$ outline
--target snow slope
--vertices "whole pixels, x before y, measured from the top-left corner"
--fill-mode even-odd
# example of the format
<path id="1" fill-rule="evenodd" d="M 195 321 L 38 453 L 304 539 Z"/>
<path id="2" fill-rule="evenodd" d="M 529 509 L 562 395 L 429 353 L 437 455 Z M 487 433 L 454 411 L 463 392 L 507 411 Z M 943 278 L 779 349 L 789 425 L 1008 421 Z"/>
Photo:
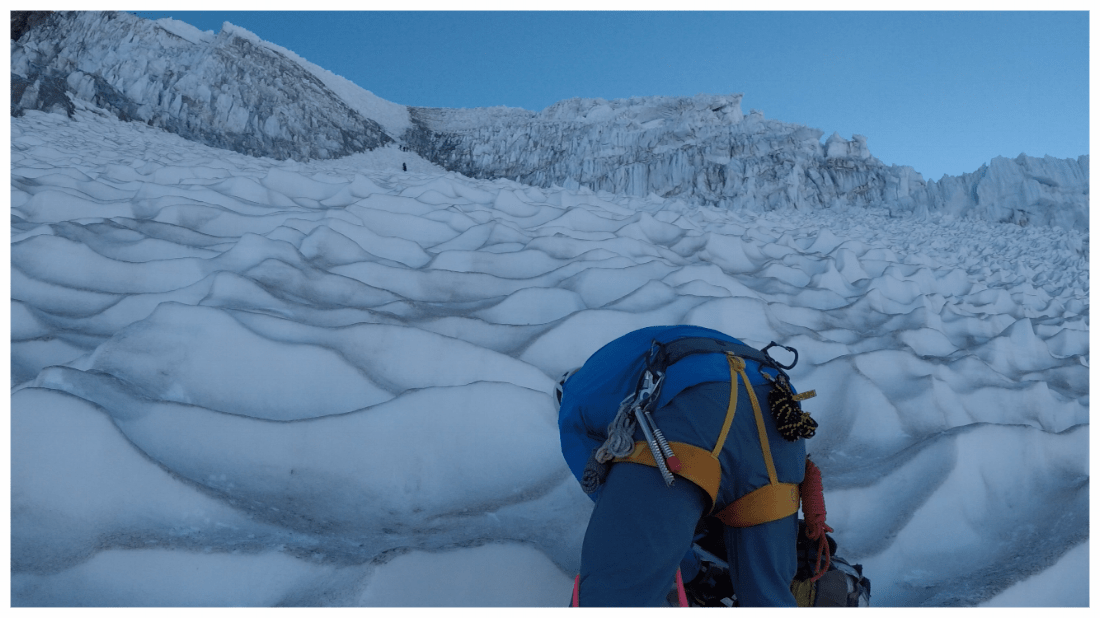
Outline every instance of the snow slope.
<path id="1" fill-rule="evenodd" d="M 872 604 L 881 606 L 1015 604 L 1078 606 L 1088 605 L 1088 299 L 1087 230 L 1017 225 L 928 214 L 918 217 L 884 208 L 760 212 L 720 210 L 685 201 L 463 177 L 391 146 L 332 161 L 282 162 L 214 149 L 139 123 L 121 122 L 80 104 L 68 115 L 30 110 L 12 121 L 12 200 L 11 593 L 14 606 L 565 605 L 591 504 L 569 473 L 558 450 L 554 379 L 618 335 L 651 324 L 694 324 L 719 329 L 759 346 L 773 340 L 799 348 L 801 363 L 790 373 L 799 389 L 818 390 L 807 406 L 822 427 L 807 446 L 823 471 L 829 517 L 845 558 L 863 563 L 873 583 Z M 1053 588 L 1041 583 L 1047 572 L 1076 584 Z"/>

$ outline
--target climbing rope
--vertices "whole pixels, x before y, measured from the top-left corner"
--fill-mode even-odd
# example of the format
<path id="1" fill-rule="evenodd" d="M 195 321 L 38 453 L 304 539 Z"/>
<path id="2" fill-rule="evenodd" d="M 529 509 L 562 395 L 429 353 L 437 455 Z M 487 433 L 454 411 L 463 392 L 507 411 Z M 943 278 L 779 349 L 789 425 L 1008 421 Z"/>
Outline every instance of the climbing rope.
<path id="1" fill-rule="evenodd" d="M 632 394 L 623 400 L 616 415 L 608 428 L 608 437 L 600 447 L 592 452 L 582 473 L 580 482 L 583 491 L 588 494 L 594 493 L 606 479 L 609 472 L 611 460 L 617 457 L 625 457 L 633 451 L 635 445 L 633 437 L 637 424 L 637 418 L 632 410 L 636 396 Z"/>
<path id="2" fill-rule="evenodd" d="M 636 416 L 632 412 L 635 396 L 633 392 L 622 402 L 616 416 L 608 427 L 608 437 L 596 453 L 596 460 L 600 463 L 605 463 L 616 457 L 624 457 L 632 451 L 635 445 L 633 438 L 637 424 Z"/>
<path id="3" fill-rule="evenodd" d="M 818 542 L 818 557 L 815 566 L 815 574 L 810 578 L 812 582 L 816 581 L 827 572 L 831 561 L 830 550 L 826 533 L 834 530 L 825 523 L 826 515 L 820 469 L 807 457 L 805 478 L 802 483 L 802 506 L 805 519 L 807 538 Z M 824 557 L 824 566 L 821 565 Z"/>
<path id="4" fill-rule="evenodd" d="M 781 375 L 776 379 L 772 380 L 772 388 L 768 395 L 769 404 L 776 422 L 779 434 L 789 441 L 794 441 L 800 438 L 812 438 L 819 424 L 807 413 L 802 410 L 799 402 L 816 395 L 816 391 L 810 391 L 797 395 L 793 393 L 787 380 Z"/>

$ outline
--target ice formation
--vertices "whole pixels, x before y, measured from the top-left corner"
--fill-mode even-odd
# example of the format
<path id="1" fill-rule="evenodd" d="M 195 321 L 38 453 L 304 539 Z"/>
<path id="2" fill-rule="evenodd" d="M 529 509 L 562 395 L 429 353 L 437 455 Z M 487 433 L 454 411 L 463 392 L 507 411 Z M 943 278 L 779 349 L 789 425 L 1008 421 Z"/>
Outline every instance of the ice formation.
<path id="1" fill-rule="evenodd" d="M 439 109 L 407 107 L 386 101 L 282 48 L 227 22 L 216 36 L 171 19 L 152 22 L 124 13 L 64 13 L 27 32 L 12 45 L 13 114 L 25 109 L 73 111 L 73 100 L 88 101 L 124 119 L 142 121 L 205 144 L 278 159 L 336 158 L 396 141 L 446 169 L 476 178 L 504 178 L 539 187 L 580 188 L 643 197 L 651 194 L 735 210 L 825 209 L 886 204 L 899 213 L 941 213 L 959 217 L 1088 230 L 1088 155 L 1074 159 L 998 158 L 975 173 L 928 182 L 910 166 L 887 166 L 871 155 L 866 137 L 857 134 L 848 141 L 835 132 L 823 143 L 820 129 L 765 118 L 761 112 L 741 113 L 742 94 L 683 97 L 641 97 L 623 100 L 569 99 L 537 112 L 514 108 Z"/>
<path id="2" fill-rule="evenodd" d="M 801 351 L 792 380 L 819 395 L 806 405 L 822 426 L 808 447 L 824 474 L 829 519 L 846 559 L 866 565 L 876 605 L 1088 605 L 1088 160 L 997 159 L 973 174 L 926 183 L 912 169 L 881 166 L 858 136 L 850 140 L 740 112 L 740 96 L 563 102 L 546 110 L 411 110 L 385 102 L 232 25 L 215 35 L 175 22 L 96 13 L 65 18 L 103 30 L 30 31 L 11 47 L 22 115 L 11 120 L 11 592 L 13 605 L 84 606 L 374 605 L 559 606 L 566 604 L 591 503 L 570 475 L 558 450 L 553 381 L 617 335 L 658 323 L 715 327 L 758 346 L 774 340 Z M 283 130 L 303 131 L 301 105 L 316 105 L 319 140 L 266 137 L 247 91 L 216 88 L 199 104 L 181 103 L 243 65 L 252 80 L 306 80 L 318 96 L 270 110 Z M 340 151 L 342 122 L 358 117 L 355 139 L 377 136 L 378 148 Z M 537 160 L 559 144 L 570 146 L 560 168 L 539 178 Z M 282 161 L 211 148 L 210 144 L 243 150 L 287 147 Z M 383 143 L 391 133 L 430 158 Z M 197 122 L 214 123 L 209 136 L 186 133 Z M 446 170 L 468 159 L 478 164 L 465 175 Z M 652 161 L 628 163 L 640 148 L 653 151 Z M 182 84 L 181 65 L 203 78 Z"/>
<path id="3" fill-rule="evenodd" d="M 1044 227 L 893 216 L 884 209 L 829 214 L 730 212 L 680 202 L 461 177 L 392 147 L 331 162 L 281 163 L 211 149 L 149 127 L 77 109 L 74 117 L 31 111 L 12 121 L 12 596 L 14 605 L 561 605 L 568 594 L 590 505 L 570 475 L 558 451 L 552 379 L 619 334 L 655 323 L 690 323 L 725 330 L 759 346 L 773 339 L 800 349 L 797 383 L 820 393 L 809 408 L 823 426 L 808 446 L 825 473 L 828 515 L 847 558 L 866 564 L 878 605 L 974 604 L 1050 565 L 1088 538 L 1088 276 L 1077 233 Z M 430 595 L 417 588 L 426 576 L 446 584 Z"/>
<path id="4" fill-rule="evenodd" d="M 332 89 L 352 91 L 347 81 L 320 70 L 281 48 L 259 40 L 254 34 L 227 23 L 216 36 L 175 20 L 148 21 L 124 12 L 74 12 L 55 15 L 23 36 L 12 45 L 13 115 L 24 109 L 60 109 L 71 113 L 74 105 L 65 98 L 89 102 L 125 120 L 141 121 L 202 143 L 253 155 L 280 158 L 331 158 L 368 150 L 392 141 L 379 124 L 352 106 L 370 97 L 357 87 L 359 101 L 338 97 Z M 391 117 L 393 104 L 379 105 L 376 117 Z"/>

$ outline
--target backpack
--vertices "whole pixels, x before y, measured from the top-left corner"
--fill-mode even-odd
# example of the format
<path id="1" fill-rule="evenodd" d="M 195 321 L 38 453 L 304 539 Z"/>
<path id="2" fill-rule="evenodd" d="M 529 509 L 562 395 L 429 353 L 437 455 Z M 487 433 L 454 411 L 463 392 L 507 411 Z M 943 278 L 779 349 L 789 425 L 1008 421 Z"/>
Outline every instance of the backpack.
<path id="1" fill-rule="evenodd" d="M 826 538 L 830 547 L 831 559 L 828 570 L 816 581 L 812 579 L 817 563 L 817 541 L 807 538 L 805 520 L 799 520 L 799 534 L 797 542 L 798 569 L 790 587 L 799 607 L 868 607 L 871 593 L 871 581 L 863 575 L 862 565 L 850 563 L 836 554 L 837 542 L 826 533 Z M 726 555 L 722 524 L 714 518 L 706 518 L 699 523 L 693 549 L 702 563 L 705 576 L 696 581 L 684 584 L 691 605 L 706 607 L 731 607 L 739 605 L 729 577 L 728 564 L 720 556 Z"/>
<path id="2" fill-rule="evenodd" d="M 812 580 L 817 558 L 817 543 L 806 536 L 806 525 L 804 520 L 800 520 L 797 545 L 798 559 L 798 569 L 791 588 L 800 607 L 868 607 L 871 590 L 870 580 L 863 576 L 862 565 L 852 564 L 835 554 L 836 542 L 830 535 L 825 535 L 830 548 L 831 558 L 828 570 L 817 581 Z"/>

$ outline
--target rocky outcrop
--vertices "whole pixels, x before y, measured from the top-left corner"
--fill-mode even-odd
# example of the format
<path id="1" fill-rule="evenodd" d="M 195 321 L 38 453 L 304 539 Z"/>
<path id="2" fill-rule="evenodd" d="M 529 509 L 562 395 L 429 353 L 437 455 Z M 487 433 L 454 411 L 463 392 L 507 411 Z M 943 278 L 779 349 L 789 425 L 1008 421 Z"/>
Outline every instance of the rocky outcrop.
<path id="1" fill-rule="evenodd" d="M 287 159 L 334 158 L 375 148 L 392 140 L 377 123 L 354 110 L 309 71 L 248 33 L 228 25 L 217 36 L 175 21 L 148 21 L 123 12 L 69 12 L 52 14 L 12 44 L 12 114 L 17 115 L 25 109 L 56 110 L 65 97 L 72 103 L 84 101 L 128 121 L 141 121 L 198 142 L 251 155 Z"/>

